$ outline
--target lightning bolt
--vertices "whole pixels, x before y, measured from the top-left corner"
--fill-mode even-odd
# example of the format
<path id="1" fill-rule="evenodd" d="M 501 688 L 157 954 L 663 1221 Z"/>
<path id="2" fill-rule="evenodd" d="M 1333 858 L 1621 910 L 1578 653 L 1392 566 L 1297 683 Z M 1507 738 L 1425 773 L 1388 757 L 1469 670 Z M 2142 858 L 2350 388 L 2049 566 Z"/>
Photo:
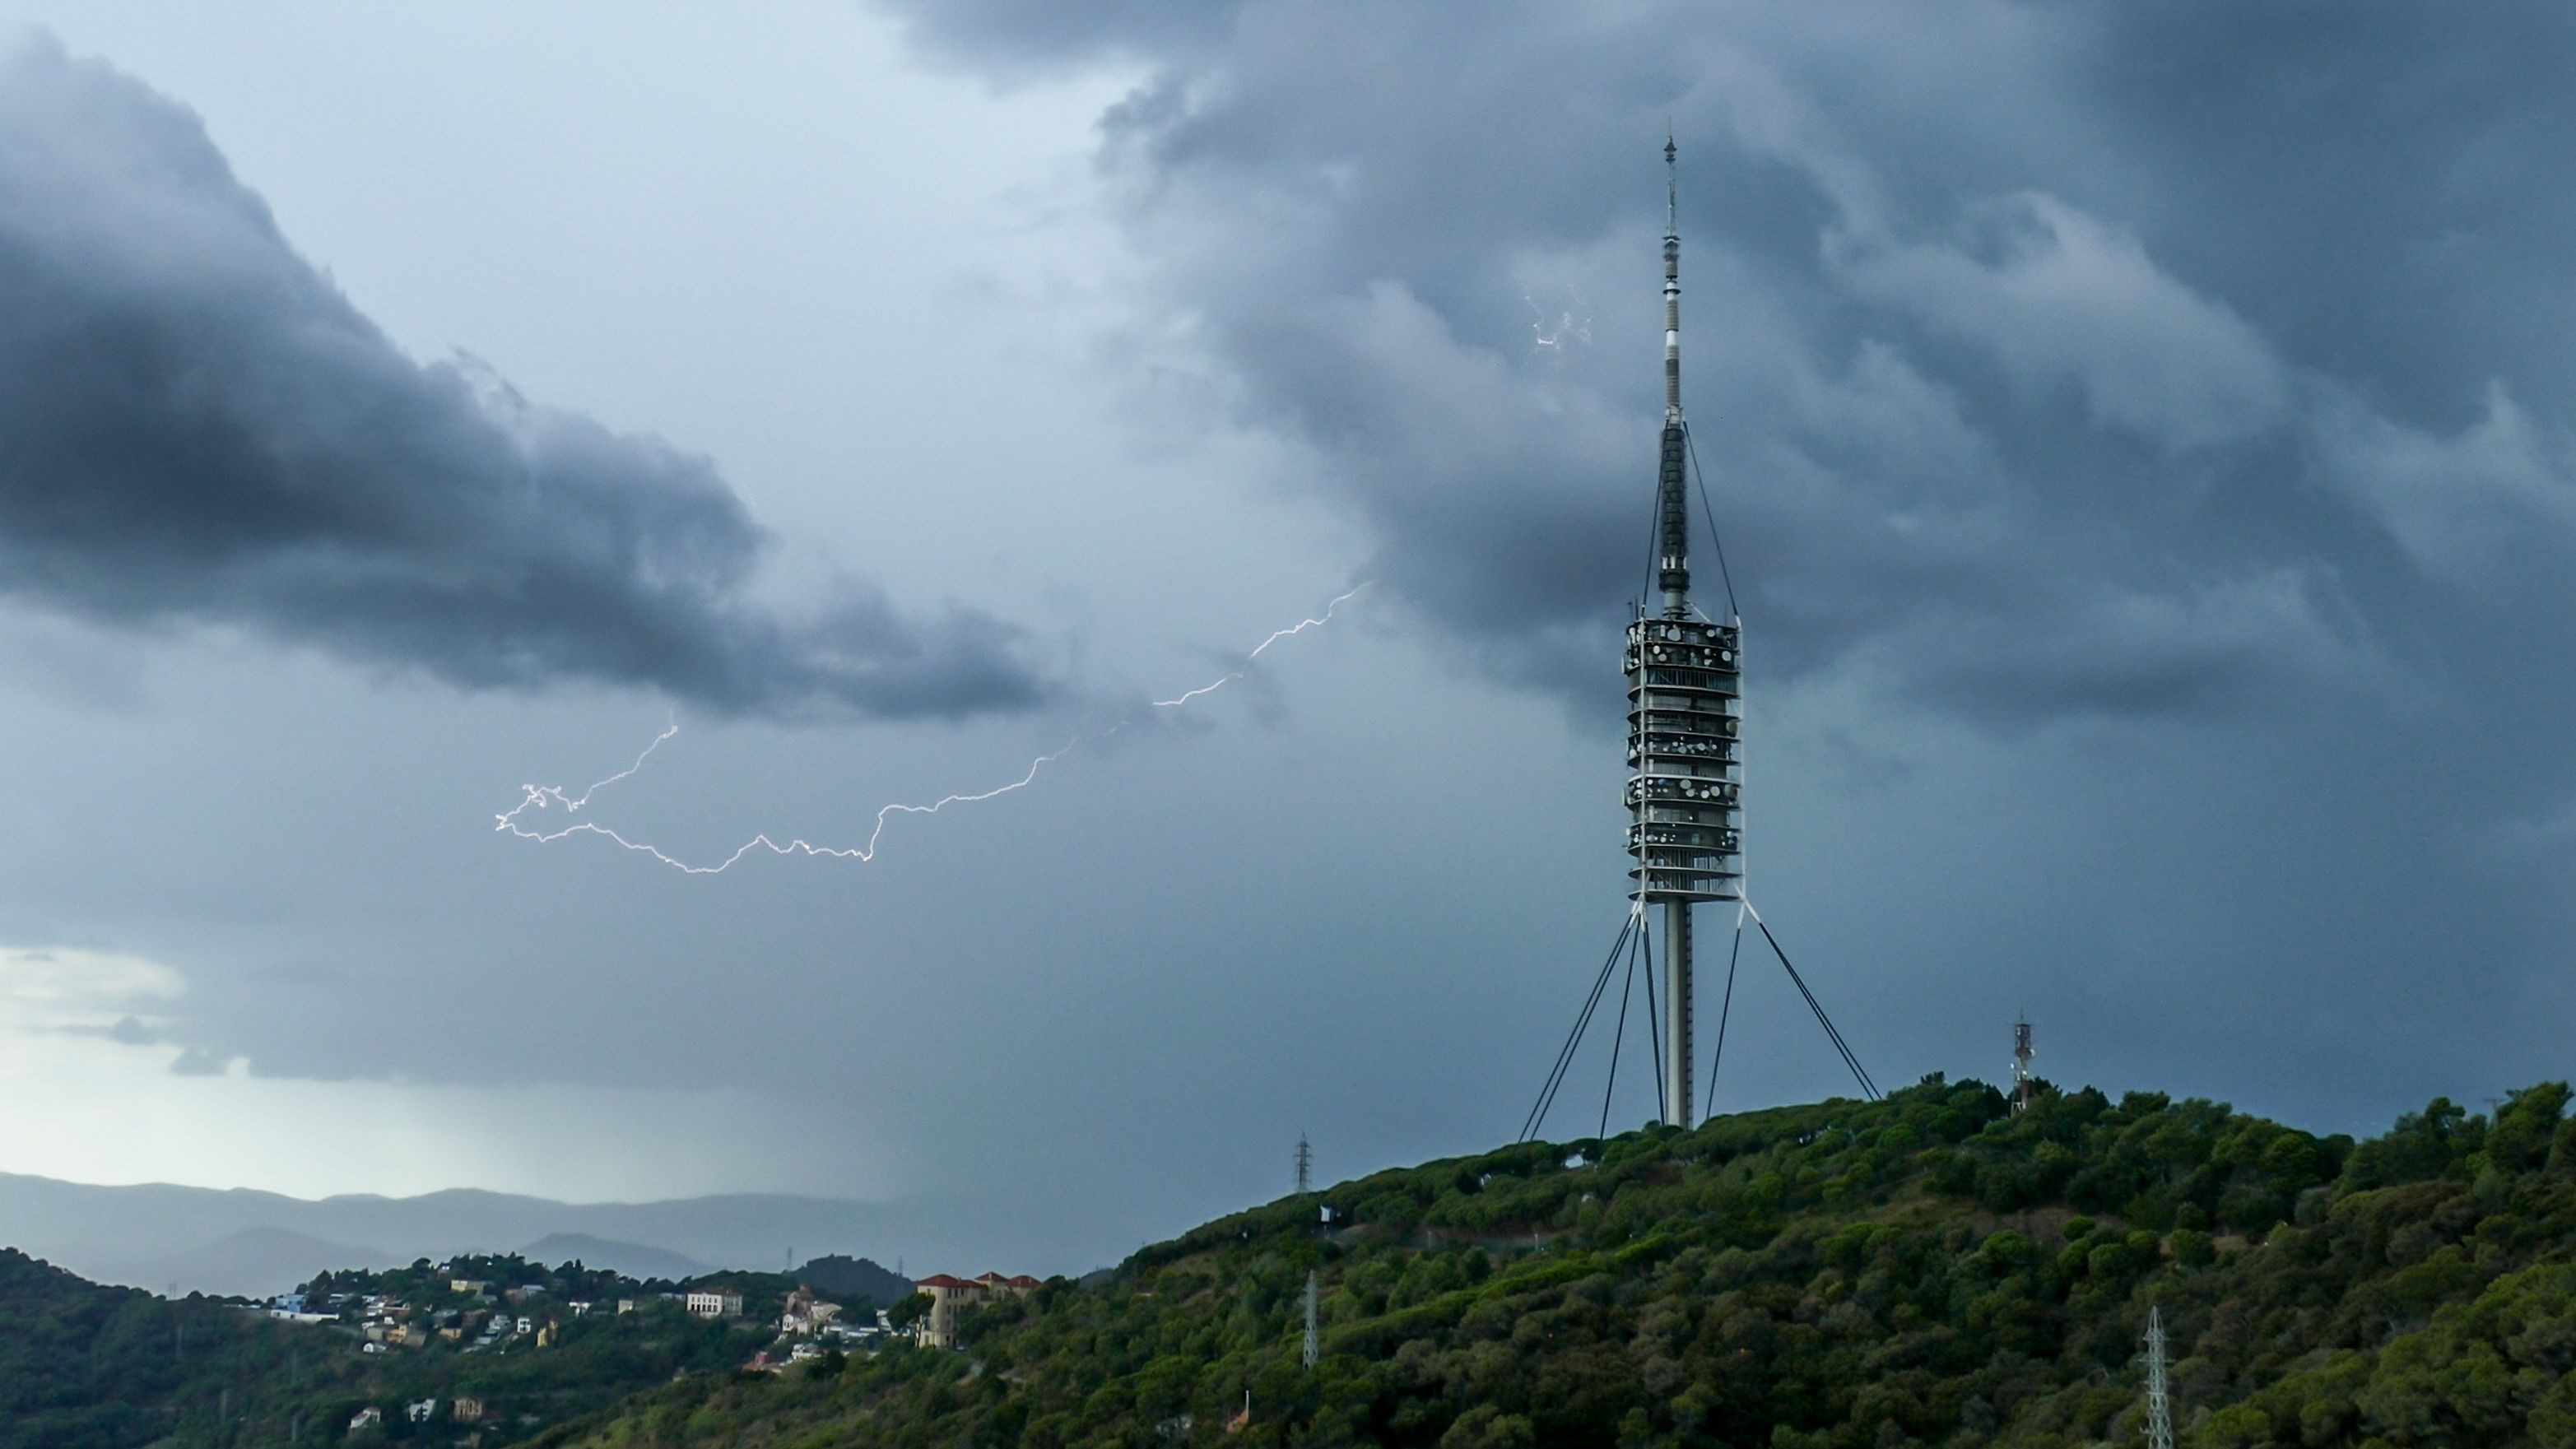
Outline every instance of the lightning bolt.
<path id="1" fill-rule="evenodd" d="M 1524 291 L 1524 301 L 1531 311 L 1534 349 L 1540 352 L 1562 354 L 1569 339 L 1587 345 L 1591 342 L 1590 313 L 1586 308 L 1578 321 L 1576 309 L 1585 306 L 1579 292 L 1569 285 L 1565 290 L 1571 304 L 1561 310 L 1552 328 L 1530 292 Z"/>
<path id="2" fill-rule="evenodd" d="M 1305 619 L 1294 625 L 1273 632 L 1245 656 L 1247 664 L 1259 658 L 1268 648 L 1282 640 L 1329 623 L 1339 606 L 1369 587 L 1364 583 L 1329 601 L 1320 615 Z M 1150 701 L 1152 708 L 1162 709 L 1183 706 L 1244 677 L 1242 670 L 1234 670 L 1206 685 L 1187 691 L 1174 699 Z"/>
<path id="3" fill-rule="evenodd" d="M 1020 778 L 981 792 L 950 794 L 928 804 L 891 803 L 878 808 L 866 844 L 855 846 L 818 845 L 798 837 L 781 842 L 762 832 L 714 864 L 691 863 L 598 823 L 578 819 L 552 831 L 521 822 L 527 812 L 560 809 L 568 816 L 582 811 L 596 792 L 637 774 L 659 747 L 680 732 L 674 720 L 639 753 L 628 767 L 591 784 L 576 796 L 563 786 L 523 785 L 520 803 L 495 816 L 495 831 L 540 844 L 551 844 L 578 834 L 597 835 L 628 851 L 642 854 L 685 875 L 718 875 L 756 852 L 873 862 L 890 819 L 901 814 L 934 815 L 948 807 L 987 801 L 1031 786 L 1045 767 L 1062 759 L 1086 741 L 1080 737 L 1034 759 Z M 1276 643 L 1330 622 L 1340 606 L 1369 587 L 1364 583 L 1329 601 L 1321 614 L 1270 634 L 1244 657 L 1247 666 Z M 1152 709 L 1178 708 L 1245 677 L 1240 668 L 1174 698 L 1149 702 Z M 1106 740 L 1145 716 L 1131 716 L 1088 738 Z"/>
<path id="4" fill-rule="evenodd" d="M 568 814 L 580 811 L 598 790 L 628 778 L 639 772 L 645 763 L 658 748 L 679 732 L 675 718 L 639 754 L 629 767 L 591 784 L 577 797 L 567 796 L 564 787 L 523 785 L 524 797 L 520 805 L 497 817 L 499 824 L 496 828 L 508 828 L 522 812 L 532 808 L 545 808 L 549 805 L 560 805 Z"/>

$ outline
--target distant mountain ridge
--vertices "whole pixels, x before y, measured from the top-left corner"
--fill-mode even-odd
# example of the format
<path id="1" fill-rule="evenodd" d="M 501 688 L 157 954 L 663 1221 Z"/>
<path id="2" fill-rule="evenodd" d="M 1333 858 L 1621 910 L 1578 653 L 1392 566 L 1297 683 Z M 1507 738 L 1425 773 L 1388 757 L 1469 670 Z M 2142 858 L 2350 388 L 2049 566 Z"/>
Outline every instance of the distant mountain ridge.
<path id="1" fill-rule="evenodd" d="M 776 1267 L 799 1245 L 823 1250 L 864 1248 L 891 1257 L 885 1241 L 899 1231 L 889 1208 L 856 1201 L 774 1194 L 734 1194 L 643 1203 L 573 1204 L 466 1188 L 400 1198 L 356 1194 L 309 1200 L 249 1189 L 220 1190 L 162 1184 L 99 1186 L 0 1172 L 0 1240 L 90 1279 L 163 1291 L 262 1294 L 284 1291 L 323 1269 L 385 1265 L 464 1252 L 521 1252 L 555 1261 L 574 1256 L 636 1276 L 678 1277 L 724 1267 Z M 559 1257 L 548 1244 L 558 1240 L 576 1245 Z"/>
<path id="2" fill-rule="evenodd" d="M 645 1245 L 615 1241 L 581 1233 L 555 1233 L 517 1250 L 522 1258 L 553 1265 L 575 1260 L 589 1267 L 607 1269 L 639 1280 L 662 1279 L 681 1281 L 714 1271 L 712 1267 L 685 1255 Z"/>

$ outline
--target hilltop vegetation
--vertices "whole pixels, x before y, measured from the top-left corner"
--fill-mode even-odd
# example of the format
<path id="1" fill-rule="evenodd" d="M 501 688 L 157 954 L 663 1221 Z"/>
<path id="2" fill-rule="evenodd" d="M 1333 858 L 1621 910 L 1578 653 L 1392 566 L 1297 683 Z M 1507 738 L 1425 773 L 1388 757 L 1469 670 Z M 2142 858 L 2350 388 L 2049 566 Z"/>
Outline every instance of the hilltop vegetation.
<path id="1" fill-rule="evenodd" d="M 222 1302 L 195 1296 L 172 1302 L 138 1290 L 93 1285 L 13 1249 L 0 1249 L 0 1306 L 9 1318 L 0 1336 L 0 1449 L 124 1449 L 178 1433 L 211 1430 L 224 1406 L 225 1393 L 243 1378 L 285 1380 L 296 1346 L 313 1341 L 310 1332 L 267 1321 L 253 1322 Z"/>
<path id="2" fill-rule="evenodd" d="M 2137 1442 L 2142 1406 L 2137 1339 L 2151 1304 L 2170 1328 L 2180 1441 L 2204 1449 L 2576 1444 L 2576 1134 L 2563 1084 L 2530 1088 L 2483 1117 L 2438 1100 L 2372 1141 L 2315 1136 L 2206 1102 L 2051 1092 L 2017 1118 L 1990 1087 L 1933 1079 L 1876 1103 L 1826 1102 L 1564 1145 L 1535 1144 L 1373 1176 L 1244 1212 L 1139 1252 L 1101 1284 L 1052 1281 L 1028 1297 L 968 1311 L 962 1353 L 896 1348 L 761 1375 L 733 1371 L 773 1339 L 769 1323 L 711 1324 L 617 1275 L 503 1259 L 324 1275 L 306 1287 L 341 1323 L 289 1325 L 213 1298 L 166 1299 L 87 1283 L 15 1252 L 0 1252 L 0 1447 L 247 1446 L 341 1439 L 357 1408 L 383 1410 L 377 1437 L 431 1444 L 541 1442 L 563 1449 L 864 1445 L 1767 1445 L 1774 1449 L 2008 1449 Z M 1300 1366 L 1303 1290 L 1310 1270 L 1321 1282 L 1322 1363 Z M 752 1314 L 774 1313 L 786 1276 L 729 1273 Z M 359 1328 L 433 1327 L 418 1346 L 365 1352 Z M 410 1424 L 400 1405 L 434 1397 L 440 1416 Z M 456 1422 L 457 1395 L 487 1412 Z"/>
<path id="3" fill-rule="evenodd" d="M 95 1285 L 9 1248 L 0 1251 L 0 1449 L 127 1449 L 148 1444 L 218 1448 L 340 1440 L 356 1412 L 374 1406 L 385 1422 L 366 1437 L 447 1444 L 475 1434 L 485 1446 L 510 1443 L 686 1373 L 729 1370 L 771 1343 L 772 1324 L 703 1322 L 656 1296 L 632 1315 L 568 1313 L 566 1290 L 596 1293 L 636 1284 L 570 1264 L 552 1270 L 514 1258 L 462 1259 L 462 1270 L 514 1284 L 543 1284 L 548 1292 L 499 1308 L 549 1325 L 542 1348 L 533 1332 L 476 1347 L 470 1337 L 451 1342 L 429 1331 L 421 1348 L 371 1349 L 356 1330 L 367 1298 L 402 1302 L 407 1325 L 496 1303 L 453 1291 L 451 1271 L 421 1263 L 407 1269 L 326 1274 L 307 1285 L 309 1301 L 344 1300 L 346 1324 L 287 1323 L 237 1302 L 195 1295 L 172 1301 L 138 1290 Z M 787 1285 L 778 1275 L 726 1274 L 765 1308 L 783 1298 Z M 404 1404 L 436 1399 L 432 1421 L 416 1426 L 401 1412 Z M 459 1394 L 474 1398 L 484 1412 L 461 1424 L 452 1405 Z"/>
<path id="4" fill-rule="evenodd" d="M 2054 1092 L 2017 1118 L 1991 1087 L 1929 1080 L 1874 1104 L 1834 1101 L 1565 1146 L 1531 1145 L 1374 1176 L 1230 1217 L 1138 1253 L 1103 1287 L 1054 1283 L 969 1316 L 961 1354 L 897 1348 L 768 1380 L 729 1376 L 668 1386 L 547 1439 L 583 1449 L 842 1444 L 1715 1445 L 1829 1449 L 2136 1443 L 2142 1421 L 2139 1337 L 2150 1304 L 2169 1326 L 2181 1441 L 2214 1449 L 2576 1444 L 2576 1138 L 2562 1084 L 2517 1093 L 2490 1120 L 2439 1100 L 2371 1142 L 2315 1136 L 2204 1101 Z M 1323 1362 L 1300 1369 L 1301 1294 L 1310 1268 L 1322 1281 Z"/>

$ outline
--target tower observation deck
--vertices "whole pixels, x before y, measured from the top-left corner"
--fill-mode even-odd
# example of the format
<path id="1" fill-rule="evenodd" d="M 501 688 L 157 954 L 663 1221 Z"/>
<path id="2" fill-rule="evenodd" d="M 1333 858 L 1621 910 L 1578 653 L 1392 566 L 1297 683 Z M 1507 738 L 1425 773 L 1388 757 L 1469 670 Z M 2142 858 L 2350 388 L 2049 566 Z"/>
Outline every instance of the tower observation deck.
<path id="1" fill-rule="evenodd" d="M 1642 907 L 1660 907 L 1663 943 L 1665 1122 L 1687 1128 L 1693 1119 L 1693 903 L 1741 900 L 1740 619 L 1713 622 L 1690 603 L 1688 482 L 1689 436 L 1680 397 L 1679 256 L 1675 144 L 1667 138 L 1668 228 L 1663 240 L 1665 320 L 1665 401 L 1657 484 L 1656 587 L 1661 591 L 1661 614 L 1638 616 L 1628 624 L 1624 654 L 1628 709 L 1627 849 L 1633 860 L 1631 898 Z"/>

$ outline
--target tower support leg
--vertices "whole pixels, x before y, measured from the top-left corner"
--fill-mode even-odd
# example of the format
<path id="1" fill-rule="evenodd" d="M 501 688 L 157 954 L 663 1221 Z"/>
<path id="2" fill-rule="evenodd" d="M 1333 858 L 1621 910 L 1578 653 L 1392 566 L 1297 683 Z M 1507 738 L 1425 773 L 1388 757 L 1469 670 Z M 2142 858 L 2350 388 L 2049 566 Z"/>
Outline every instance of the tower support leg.
<path id="1" fill-rule="evenodd" d="M 1695 1053 L 1693 1034 L 1693 942 L 1689 901 L 1669 899 L 1663 903 L 1664 989 L 1666 1004 L 1664 1056 L 1666 1124 L 1686 1128 L 1693 1123 L 1693 1072 Z"/>

